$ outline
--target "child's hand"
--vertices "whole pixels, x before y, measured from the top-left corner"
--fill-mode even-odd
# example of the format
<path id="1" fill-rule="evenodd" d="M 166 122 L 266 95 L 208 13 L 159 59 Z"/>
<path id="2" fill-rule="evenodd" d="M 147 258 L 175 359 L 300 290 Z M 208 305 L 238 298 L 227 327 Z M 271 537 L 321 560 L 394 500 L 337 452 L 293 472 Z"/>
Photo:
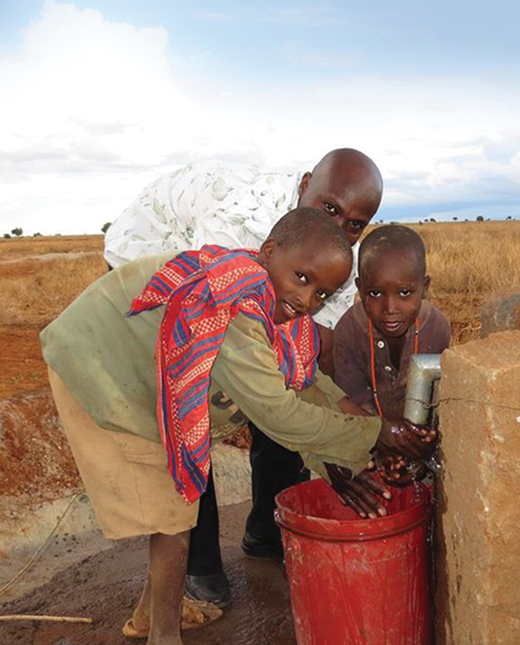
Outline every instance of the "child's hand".
<path id="1" fill-rule="evenodd" d="M 377 472 L 386 483 L 392 486 L 403 487 L 408 485 L 413 481 L 422 479 L 426 474 L 426 467 L 420 462 L 411 460 L 401 455 L 382 451 L 375 454 L 375 464 L 377 468 Z"/>
<path id="2" fill-rule="evenodd" d="M 395 453 L 415 460 L 428 458 L 434 451 L 437 443 L 438 437 L 436 430 L 428 427 L 416 425 L 405 419 L 383 419 L 381 429 L 376 446 L 376 450 Z"/>
<path id="3" fill-rule="evenodd" d="M 371 476 L 367 470 L 362 471 L 359 475 L 352 477 L 352 472 L 348 469 L 334 464 L 324 463 L 331 481 L 331 485 L 334 491 L 341 497 L 345 504 L 351 507 L 362 518 L 370 518 L 374 519 L 387 514 L 386 508 L 374 494 L 381 496 L 389 500 L 392 496 L 391 492 L 381 483 Z"/>

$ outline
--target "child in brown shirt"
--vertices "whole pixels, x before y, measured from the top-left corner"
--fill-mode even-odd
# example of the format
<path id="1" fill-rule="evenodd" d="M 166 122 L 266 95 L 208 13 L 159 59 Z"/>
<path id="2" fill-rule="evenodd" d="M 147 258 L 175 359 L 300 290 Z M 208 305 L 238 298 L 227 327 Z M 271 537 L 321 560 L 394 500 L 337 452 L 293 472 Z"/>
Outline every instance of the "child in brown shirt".
<path id="1" fill-rule="evenodd" d="M 426 274 L 425 247 L 418 234 L 404 226 L 389 225 L 376 229 L 363 240 L 359 254 L 359 276 L 356 280 L 361 300 L 344 314 L 334 331 L 335 381 L 348 395 L 352 403 L 358 405 L 370 414 L 388 417 L 402 416 L 409 364 L 412 354 L 439 354 L 449 346 L 450 328 L 447 319 L 436 307 L 424 299 L 430 283 L 430 277 Z"/>
<path id="2" fill-rule="evenodd" d="M 359 256 L 359 276 L 356 282 L 362 300 L 344 314 L 334 330 L 334 361 L 336 382 L 350 397 L 344 408 L 353 414 L 366 414 L 400 418 L 403 414 L 405 393 L 411 355 L 416 354 L 439 354 L 449 346 L 450 328 L 447 319 L 437 308 L 424 299 L 431 281 L 426 272 L 425 247 L 420 237 L 408 227 L 391 225 L 376 229 L 365 238 L 360 247 Z M 420 472 L 424 472 L 422 465 L 391 455 L 380 464 L 378 469 L 385 482 L 405 484 Z M 382 507 L 372 495 L 376 481 L 366 473 L 362 483 L 365 488 L 347 502 L 363 517 L 372 517 L 376 508 L 378 514 L 384 514 Z M 392 472 L 386 471 L 391 462 Z M 391 493 L 386 489 L 386 498 Z"/>

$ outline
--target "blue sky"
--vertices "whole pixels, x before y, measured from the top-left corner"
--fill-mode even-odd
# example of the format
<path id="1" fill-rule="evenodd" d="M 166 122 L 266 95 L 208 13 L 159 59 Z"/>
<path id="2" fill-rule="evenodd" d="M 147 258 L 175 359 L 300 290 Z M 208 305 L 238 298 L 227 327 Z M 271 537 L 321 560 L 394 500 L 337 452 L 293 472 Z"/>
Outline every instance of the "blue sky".
<path id="1" fill-rule="evenodd" d="M 0 10 L 0 233 L 21 225 L 26 232 L 98 232 L 104 222 L 113 220 L 147 182 L 187 161 L 217 157 L 289 169 L 308 170 L 327 150 L 341 146 L 357 147 L 371 156 L 383 170 L 386 191 L 378 219 L 401 220 L 520 216 L 520 40 L 517 35 L 520 13 L 519 3 L 421 2 L 398 0 L 391 2 L 195 2 L 127 0 L 58 1 L 2 0 Z"/>

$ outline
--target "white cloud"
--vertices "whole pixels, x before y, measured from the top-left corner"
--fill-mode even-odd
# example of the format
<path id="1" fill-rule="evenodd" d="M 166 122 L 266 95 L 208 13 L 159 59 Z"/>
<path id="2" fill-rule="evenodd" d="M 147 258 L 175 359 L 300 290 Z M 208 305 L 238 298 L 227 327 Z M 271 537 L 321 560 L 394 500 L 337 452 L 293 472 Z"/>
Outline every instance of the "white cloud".
<path id="1" fill-rule="evenodd" d="M 384 206 L 405 209 L 430 203 L 435 210 L 442 204 L 500 199 L 501 189 L 509 200 L 520 194 L 520 135 L 517 122 L 520 89 L 510 82 L 485 78 L 366 76 L 344 73 L 320 82 L 318 74 L 274 85 L 259 77 L 222 84 L 203 75 L 213 61 L 201 44 L 205 64 L 186 78 L 183 71 L 190 60 L 173 60 L 169 51 L 168 32 L 162 27 L 144 29 L 106 20 L 100 12 L 47 1 L 39 17 L 25 27 L 21 49 L 0 58 L 0 171 L 4 185 L 0 194 L 0 233 L 19 225 L 28 232 L 98 232 L 104 222 L 113 220 L 149 180 L 188 160 L 216 157 L 308 170 L 326 151 L 339 146 L 355 146 L 373 157 L 380 166 L 387 184 Z"/>
<path id="2" fill-rule="evenodd" d="M 40 16 L 24 28 L 22 48 L 0 62 L 0 138 L 1 144 L 0 167 L 3 178 L 17 194 L 18 211 L 13 207 L 12 196 L 4 191 L 0 202 L 2 220 L 9 229 L 11 216 L 32 228 L 33 199 L 37 201 L 40 208 L 47 198 L 55 204 L 45 210 L 51 215 L 45 230 L 98 230 L 98 223 L 110 214 L 87 218 L 97 223 L 88 225 L 70 218 L 69 213 L 97 195 L 101 209 L 106 198 L 118 205 L 117 209 L 124 207 L 123 190 L 126 172 L 148 166 L 156 172 L 164 154 L 171 152 L 172 145 L 188 148 L 189 136 L 184 128 L 190 112 L 189 102 L 174 77 L 173 64 L 167 53 L 168 37 L 165 28 L 137 29 L 131 25 L 110 23 L 96 10 L 79 11 L 74 5 L 45 2 Z M 100 177 L 104 172 L 117 174 L 107 192 L 106 182 Z M 77 189 L 68 191 L 73 176 Z M 46 185 L 52 186 L 56 193 L 41 188 Z M 90 191 L 82 194 L 81 190 L 87 183 Z"/>

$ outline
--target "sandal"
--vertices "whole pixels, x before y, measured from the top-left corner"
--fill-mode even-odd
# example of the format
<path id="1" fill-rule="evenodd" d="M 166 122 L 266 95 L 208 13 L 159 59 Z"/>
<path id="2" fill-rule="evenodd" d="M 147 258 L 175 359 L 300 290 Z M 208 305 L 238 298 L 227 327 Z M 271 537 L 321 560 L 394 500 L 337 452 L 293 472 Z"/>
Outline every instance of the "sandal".
<path id="1" fill-rule="evenodd" d="M 184 597 L 182 605 L 181 628 L 183 630 L 194 629 L 204 627 L 218 620 L 224 614 L 223 610 L 219 608 L 211 602 L 196 600 Z"/>
<path id="2" fill-rule="evenodd" d="M 182 603 L 181 630 L 194 629 L 204 627 L 218 620 L 222 616 L 223 611 L 211 603 L 204 601 L 194 600 L 184 597 Z M 130 638 L 147 638 L 149 634 L 150 623 L 148 617 L 143 616 L 142 623 L 138 626 L 134 625 L 133 618 L 129 619 L 124 625 L 122 629 L 123 634 Z"/>

